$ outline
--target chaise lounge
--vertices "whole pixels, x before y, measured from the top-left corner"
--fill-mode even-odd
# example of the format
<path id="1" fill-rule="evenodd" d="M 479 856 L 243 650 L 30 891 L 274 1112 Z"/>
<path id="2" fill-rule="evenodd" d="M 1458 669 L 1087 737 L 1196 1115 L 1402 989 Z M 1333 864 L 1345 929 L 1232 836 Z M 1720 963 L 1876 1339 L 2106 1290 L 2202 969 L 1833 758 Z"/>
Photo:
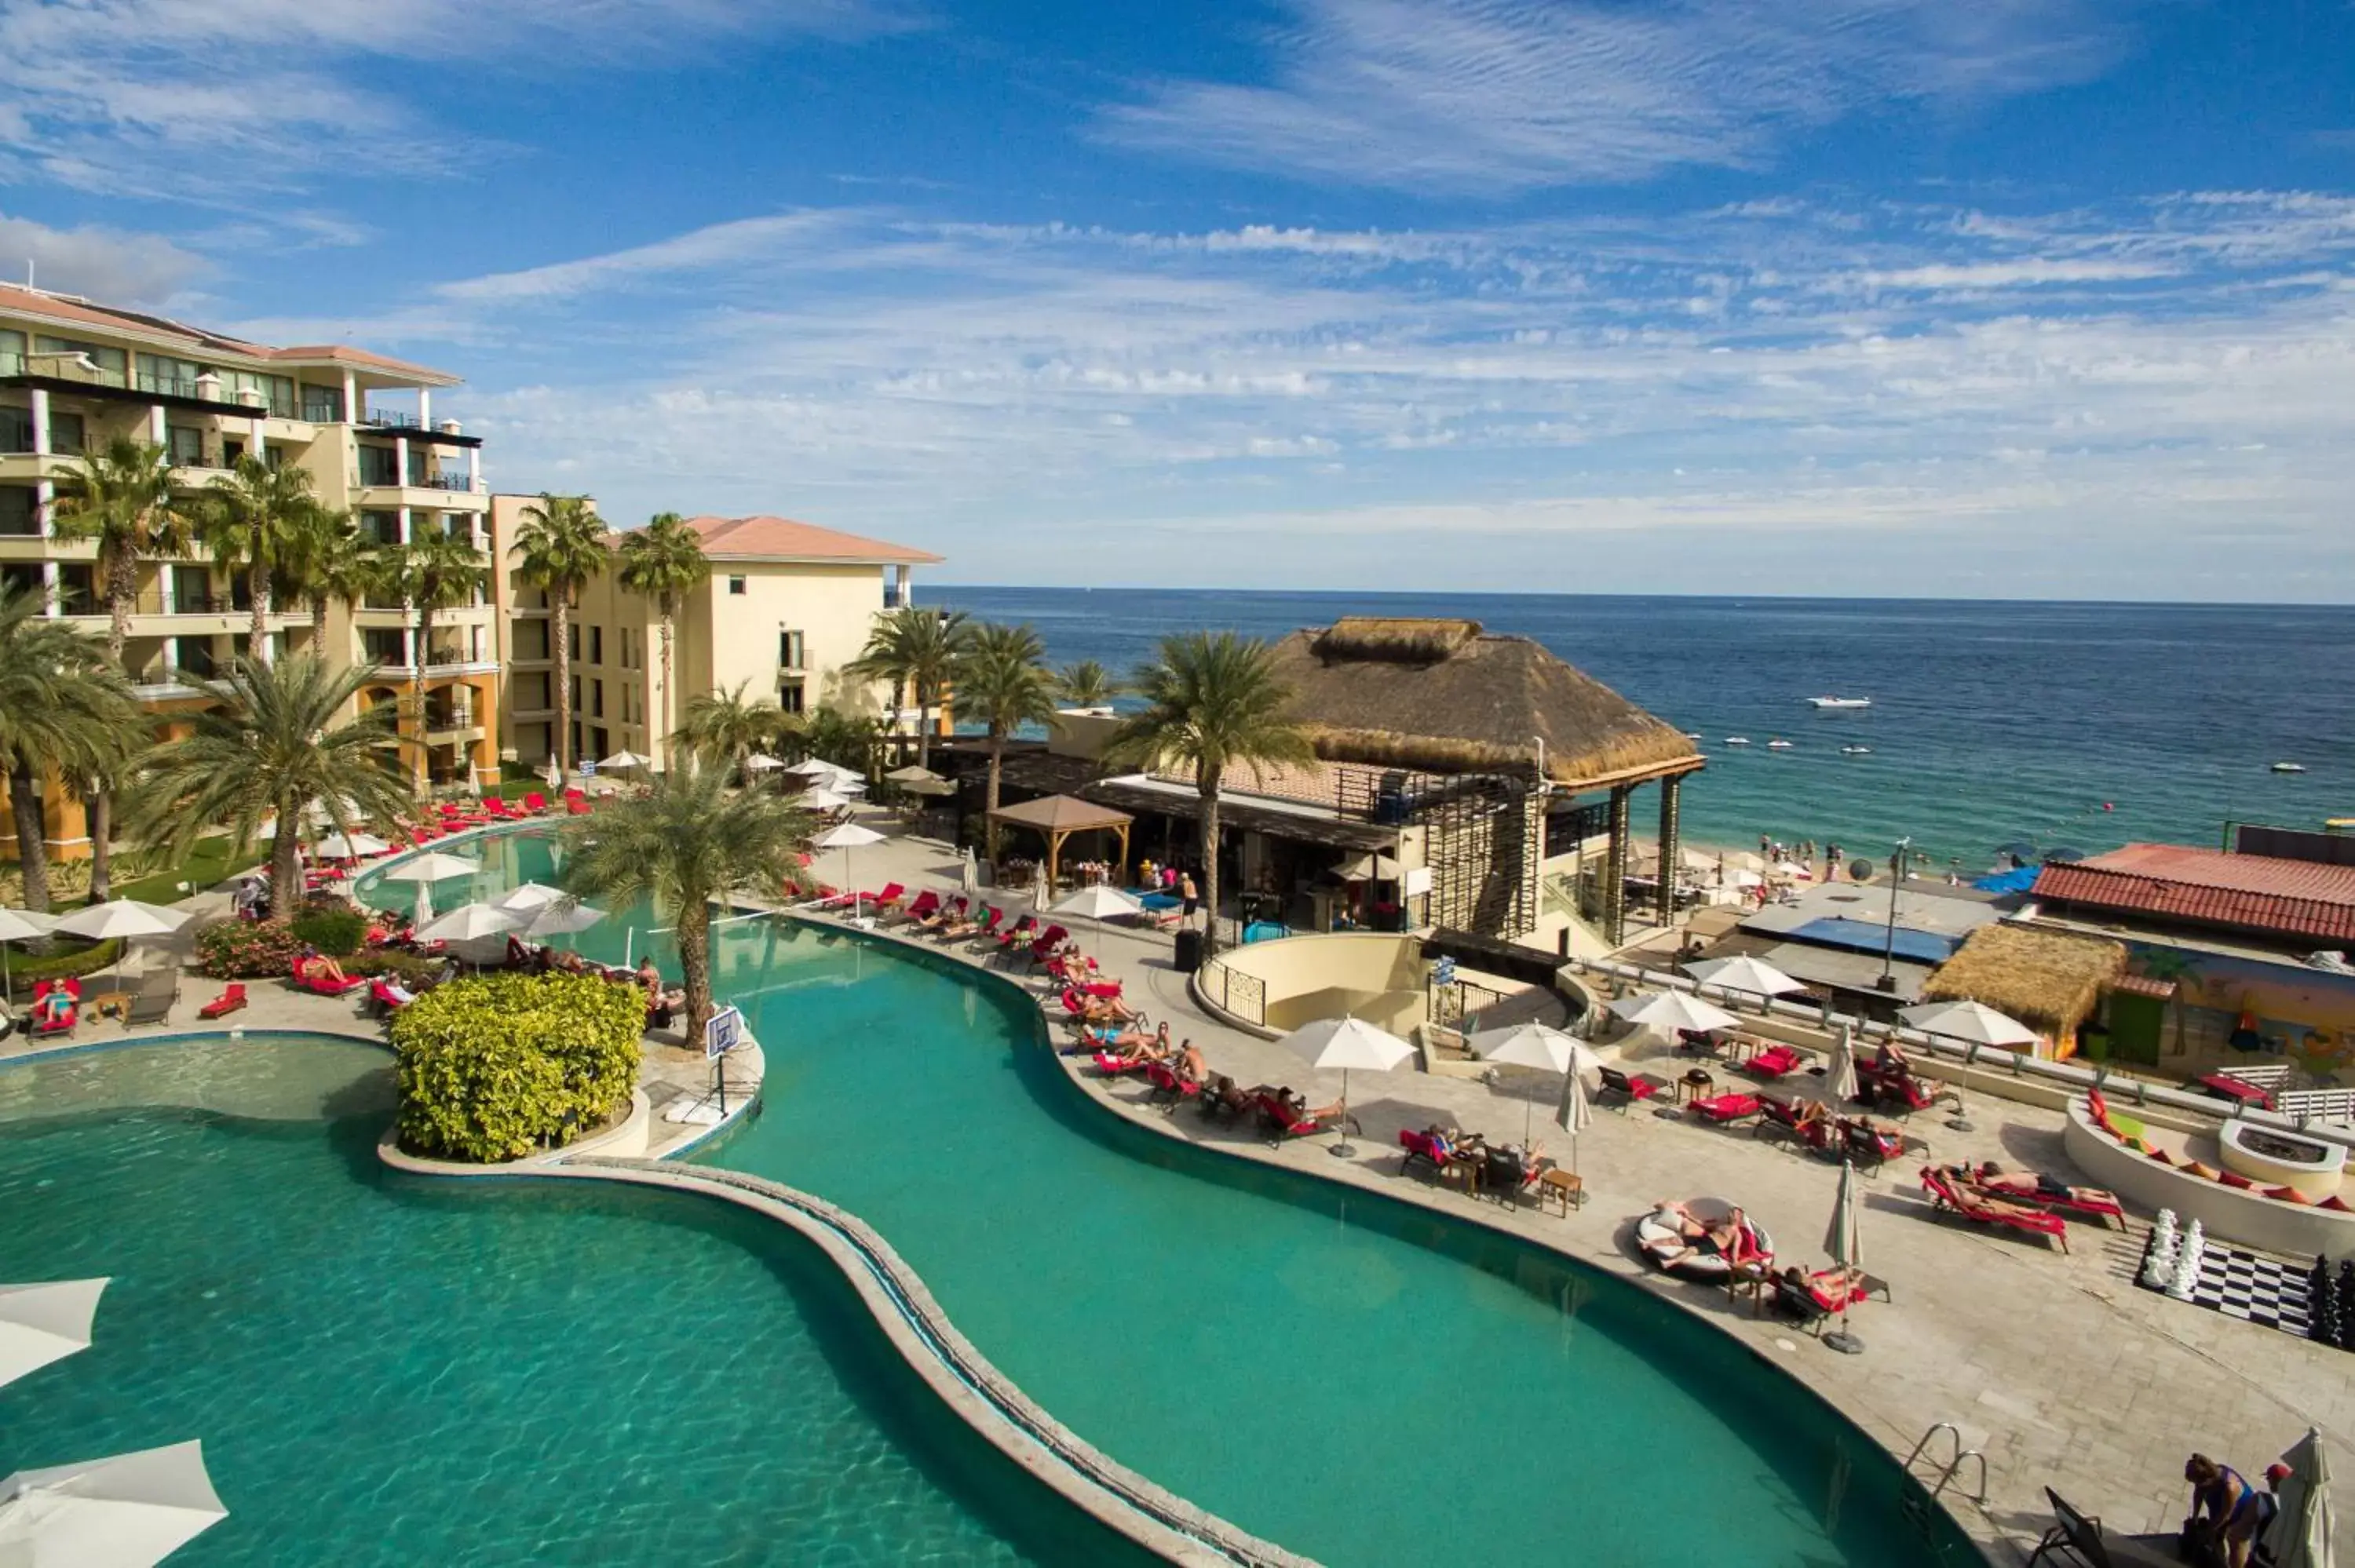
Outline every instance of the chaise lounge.
<path id="1" fill-rule="evenodd" d="M 2065 1220 L 2059 1214 L 2004 1200 L 1992 1199 L 1956 1185 L 1941 1168 L 1924 1167 L 1921 1176 L 1922 1186 L 1932 1200 L 1934 1213 L 1951 1212 L 1975 1223 L 1995 1228 L 2014 1230 L 2051 1238 L 2066 1253 L 2068 1249 Z"/>

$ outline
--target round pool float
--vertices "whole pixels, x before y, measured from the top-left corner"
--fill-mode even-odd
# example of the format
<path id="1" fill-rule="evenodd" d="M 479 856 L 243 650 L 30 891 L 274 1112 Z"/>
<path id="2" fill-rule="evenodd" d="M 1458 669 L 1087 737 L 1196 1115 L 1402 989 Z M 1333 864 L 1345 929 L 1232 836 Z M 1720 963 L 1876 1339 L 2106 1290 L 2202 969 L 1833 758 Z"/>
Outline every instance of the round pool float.
<path id="1" fill-rule="evenodd" d="M 1636 1222 L 1636 1237 L 1646 1261 L 1661 1271 L 1684 1278 L 1721 1282 L 1731 1271 L 1731 1262 L 1724 1255 L 1694 1247 L 1684 1239 L 1670 1206 L 1664 1203 Z M 1713 1224 L 1732 1215 L 1737 1205 L 1717 1197 L 1696 1197 L 1683 1202 L 1684 1212 L 1703 1224 Z M 1753 1219 L 1745 1218 L 1744 1224 L 1764 1259 L 1771 1261 L 1773 1251 L 1772 1236 Z"/>

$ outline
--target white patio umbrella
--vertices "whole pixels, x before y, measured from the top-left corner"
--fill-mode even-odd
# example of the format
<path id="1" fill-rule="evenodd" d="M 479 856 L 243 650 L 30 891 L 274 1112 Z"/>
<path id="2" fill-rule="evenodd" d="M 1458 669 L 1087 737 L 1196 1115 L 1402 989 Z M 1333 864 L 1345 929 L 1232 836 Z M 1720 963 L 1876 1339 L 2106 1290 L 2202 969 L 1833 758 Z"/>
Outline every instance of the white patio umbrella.
<path id="1" fill-rule="evenodd" d="M 464 941 L 517 931 L 528 922 L 523 913 L 501 909 L 486 903 L 470 903 L 457 907 L 416 928 L 413 938 L 420 942 L 444 941 Z"/>
<path id="2" fill-rule="evenodd" d="M 1573 1176 L 1578 1174 L 1577 1137 L 1591 1124 L 1593 1112 L 1581 1073 L 1573 1070 L 1565 1074 L 1562 1096 L 1557 1108 L 1556 1118 L 1570 1135 L 1571 1170 Z"/>
<path id="3" fill-rule="evenodd" d="M 852 804 L 848 799 L 828 788 L 820 787 L 808 789 L 796 799 L 796 803 L 809 810 L 821 812 L 831 812 L 844 809 Z"/>
<path id="4" fill-rule="evenodd" d="M 1856 1190 L 1856 1177 L 1853 1163 L 1843 1160 L 1825 1247 L 1834 1264 L 1843 1268 L 1862 1266 L 1859 1228 L 1859 1203 Z M 1853 1354 L 1862 1351 L 1863 1343 L 1848 1331 L 1848 1298 L 1851 1294 L 1844 1279 L 1840 1323 L 1837 1331 L 1824 1337 L 1825 1345 L 1841 1353 Z M 1847 1049 L 1844 1037 L 1841 1049 Z"/>
<path id="5" fill-rule="evenodd" d="M 1348 1140 L 1348 1074 L 1352 1069 L 1389 1071 L 1414 1054 L 1413 1047 L 1401 1039 L 1363 1021 L 1346 1015 L 1340 1018 L 1318 1020 L 1284 1034 L 1278 1043 L 1305 1059 L 1313 1068 L 1339 1068 L 1344 1075 L 1339 1128 L 1341 1139 L 1329 1151 L 1345 1158 L 1356 1152 Z"/>
<path id="6" fill-rule="evenodd" d="M 188 914 L 129 899 L 119 899 L 88 906 L 58 919 L 53 928 L 56 932 L 97 940 L 122 938 L 126 944 L 135 938 L 168 935 L 178 930 L 189 919 Z M 118 982 L 121 976 L 121 951 L 112 970 Z"/>
<path id="7" fill-rule="evenodd" d="M 650 760 L 624 749 L 599 761 L 599 770 L 616 770 L 647 768 Z"/>
<path id="8" fill-rule="evenodd" d="M 412 927 L 422 927 L 434 919 L 431 891 L 433 884 L 464 876 L 472 877 L 483 869 L 478 862 L 441 852 L 427 852 L 406 860 L 382 872 L 382 879 L 389 882 L 408 882 L 414 885 L 415 894 L 412 908 Z"/>
<path id="9" fill-rule="evenodd" d="M 0 1286 L 0 1387 L 90 1345 L 92 1338 L 91 1325 L 99 1299 L 109 1280 L 101 1278 Z"/>
<path id="10" fill-rule="evenodd" d="M 544 939 L 551 936 L 574 934 L 591 927 L 605 917 L 602 911 L 568 900 L 548 904 L 529 912 L 510 910 L 505 912 L 527 916 L 527 923 L 523 926 L 522 934 L 529 938 Z"/>
<path id="11" fill-rule="evenodd" d="M 187 1442 L 80 1463 L 17 1472 L 0 1482 L 0 1563 L 25 1568 L 150 1568 L 228 1514 L 205 1470 L 199 1441 Z"/>
<path id="12" fill-rule="evenodd" d="M 1110 919 L 1139 916 L 1145 912 L 1144 906 L 1131 895 L 1103 884 L 1092 884 L 1072 892 L 1052 905 L 1051 912 L 1082 916 L 1094 919 Z"/>
<path id="13" fill-rule="evenodd" d="M 2271 1552 L 2275 1568 L 2333 1568 L 2335 1520 L 2330 1491 L 2331 1477 L 2319 1429 L 2310 1426 L 2307 1435 L 2282 1457 L 2291 1473 L 2279 1488 L 2279 1506 L 2260 1543 Z"/>
<path id="14" fill-rule="evenodd" d="M 903 786 L 914 784 L 943 782 L 943 777 L 928 768 L 920 765 L 911 764 L 886 773 L 884 777 L 887 781 Z"/>
<path id="15" fill-rule="evenodd" d="M 35 940 L 47 936 L 55 929 L 56 917 L 43 913 L 25 910 L 0 909 L 0 994 L 6 994 L 13 1001 L 13 988 L 7 971 L 6 944 L 18 941 Z"/>
<path id="16" fill-rule="evenodd" d="M 516 912 L 533 913 L 545 906 L 558 903 L 570 896 L 563 890 L 535 882 L 527 882 L 489 901 L 495 907 Z"/>
<path id="17" fill-rule="evenodd" d="M 1625 1021 L 1651 1030 L 1672 1041 L 1678 1029 L 1703 1032 L 1733 1026 L 1738 1021 L 1729 1012 L 1691 994 L 1674 990 L 1624 997 L 1609 1004 L 1608 1012 Z"/>
<path id="18" fill-rule="evenodd" d="M 357 859 L 384 853 L 391 847 L 385 840 L 364 833 L 335 833 L 321 839 L 315 846 L 315 852 L 320 857 L 329 859 Z"/>
<path id="19" fill-rule="evenodd" d="M 1963 1080 L 1979 1046 L 1990 1046 L 2004 1049 L 2025 1047 L 2032 1051 L 2041 1040 L 2032 1029 L 1976 1001 L 1928 1002 L 1899 1010 L 1902 1021 L 1933 1036 L 1953 1040 L 1963 1045 L 1963 1076 L 1957 1078 L 1955 1114 L 1945 1125 L 1959 1131 L 1971 1129 L 1963 1099 Z"/>
<path id="20" fill-rule="evenodd" d="M 1390 856 L 1369 853 L 1355 858 L 1337 869 L 1337 874 L 1345 882 L 1389 881 L 1397 879 L 1401 874 L 1398 863 Z"/>
<path id="21" fill-rule="evenodd" d="M 1472 1033 L 1465 1043 L 1484 1062 L 1534 1068 L 1570 1075 L 1593 1065 L 1592 1055 L 1580 1043 L 1562 1031 L 1532 1022 Z M 1529 1142 L 1533 1112 L 1533 1102 L 1525 1102 L 1524 1149 Z"/>
<path id="22" fill-rule="evenodd" d="M 883 842 L 885 835 L 856 822 L 846 822 L 826 830 L 811 840 L 812 847 L 821 849 L 841 849 L 844 853 L 844 883 L 854 890 L 854 919 L 859 916 L 862 896 L 850 877 L 850 850 Z"/>
<path id="23" fill-rule="evenodd" d="M 774 757 L 760 753 L 753 753 L 747 757 L 743 765 L 748 771 L 761 773 L 784 768 L 786 765 Z"/>
<path id="24" fill-rule="evenodd" d="M 1682 966 L 1696 980 L 1725 991 L 1757 996 L 1763 1000 L 1806 989 L 1804 983 L 1753 956 L 1745 955 L 1732 958 L 1700 961 Z"/>

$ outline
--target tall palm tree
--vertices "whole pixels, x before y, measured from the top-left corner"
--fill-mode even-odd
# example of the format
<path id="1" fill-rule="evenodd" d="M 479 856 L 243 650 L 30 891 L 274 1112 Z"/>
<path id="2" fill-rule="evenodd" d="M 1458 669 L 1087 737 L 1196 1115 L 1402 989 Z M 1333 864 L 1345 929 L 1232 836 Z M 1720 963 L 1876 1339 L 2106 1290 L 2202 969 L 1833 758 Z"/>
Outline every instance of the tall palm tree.
<path id="1" fill-rule="evenodd" d="M 51 510 L 52 532 L 60 541 L 95 541 L 97 575 L 112 617 L 105 646 L 109 660 L 121 668 L 137 595 L 137 571 L 141 556 L 183 555 L 191 542 L 196 514 L 175 493 L 175 470 L 165 448 L 119 436 L 59 481 L 58 499 Z M 113 792 L 101 777 L 90 800 L 90 831 L 92 845 L 91 895 L 102 901 L 111 891 Z"/>
<path id="2" fill-rule="evenodd" d="M 623 588 L 655 600 L 659 620 L 663 701 L 662 724 L 655 732 L 666 734 L 675 727 L 674 639 L 677 612 L 684 593 L 706 581 L 711 571 L 699 537 L 677 514 L 666 512 L 654 516 L 645 527 L 622 535 L 617 550 L 617 577 Z"/>
<path id="3" fill-rule="evenodd" d="M 389 554 L 385 568 L 385 580 L 399 591 L 418 620 L 411 650 L 411 690 L 404 705 L 410 711 L 417 750 L 415 776 L 421 789 L 428 779 L 430 748 L 426 746 L 426 668 L 431 656 L 431 635 L 438 612 L 470 604 L 486 572 L 483 554 L 469 537 L 439 530 L 424 530 L 414 535 L 409 544 Z"/>
<path id="4" fill-rule="evenodd" d="M 226 828 L 236 853 L 249 849 L 267 819 L 276 819 L 270 868 L 273 908 L 288 912 L 299 907 L 302 888 L 296 851 L 306 813 L 315 801 L 324 807 L 336 832 L 395 826 L 412 803 L 386 711 L 380 706 L 341 717 L 364 685 L 379 675 L 375 665 L 336 666 L 306 652 L 271 665 L 249 659 L 235 662 L 228 679 L 205 685 L 214 705 L 190 717 L 187 736 L 158 744 L 141 760 L 145 778 L 133 833 L 174 860 L 186 856 L 204 833 Z"/>
<path id="5" fill-rule="evenodd" d="M 1207 911 L 1204 956 L 1215 949 L 1218 909 L 1220 788 L 1229 768 L 1248 765 L 1256 775 L 1267 765 L 1314 761 L 1308 733 L 1285 715 L 1292 694 L 1276 675 L 1266 643 L 1228 632 L 1191 631 L 1164 637 L 1155 662 L 1138 671 L 1134 686 L 1148 705 L 1118 726 L 1104 749 L 1104 759 L 1116 765 L 1190 767 L 1194 770 L 1200 806 L 1203 892 Z"/>
<path id="6" fill-rule="evenodd" d="M 1102 663 L 1093 660 L 1082 660 L 1063 666 L 1054 676 L 1056 689 L 1060 699 L 1075 707 L 1092 708 L 1108 705 L 1122 688 Z"/>
<path id="7" fill-rule="evenodd" d="M 872 768 L 882 735 L 879 720 L 868 715 L 847 714 L 832 705 L 824 705 L 804 715 L 790 715 L 797 721 L 781 738 L 782 748 L 794 753 L 793 760 L 814 757 L 865 773 Z"/>
<path id="8" fill-rule="evenodd" d="M 304 602 L 309 608 L 312 624 L 312 650 L 324 655 L 326 619 L 333 605 L 355 606 L 385 581 L 387 562 L 381 552 L 361 531 L 347 510 L 314 506 L 304 511 L 290 532 L 273 587 L 273 599 L 282 603 Z"/>
<path id="9" fill-rule="evenodd" d="M 994 816 L 999 806 L 1002 763 L 1006 739 L 1026 724 L 1045 724 L 1054 714 L 1055 681 L 1043 663 L 1044 645 L 1032 626 L 985 624 L 972 630 L 955 670 L 955 684 L 960 709 L 964 716 L 986 726 L 988 762 L 986 827 L 986 853 L 994 864 L 997 856 L 999 826 Z"/>
<path id="10" fill-rule="evenodd" d="M 790 727 L 792 718 L 773 701 L 748 698 L 749 680 L 729 690 L 701 694 L 690 698 L 678 730 L 669 737 L 672 744 L 720 772 L 741 772 L 748 758 Z"/>
<path id="11" fill-rule="evenodd" d="M 710 901 L 738 894 L 773 895 L 793 871 L 808 838 L 808 816 L 771 790 L 728 791 L 720 770 L 701 767 L 690 757 L 665 774 L 655 776 L 649 792 L 602 805 L 594 816 L 566 824 L 564 883 L 576 895 L 614 903 L 645 897 L 675 929 L 687 1002 L 686 1039 L 698 1043 L 712 1010 L 709 952 Z"/>
<path id="12" fill-rule="evenodd" d="M 6 778 L 17 840 L 26 907 L 46 912 L 50 901 L 41 787 L 44 778 L 83 779 L 111 767 L 144 731 L 144 720 L 118 661 L 108 656 L 101 641 L 43 615 L 42 596 L 37 591 L 16 591 L 0 583 L 0 770 Z"/>
<path id="13" fill-rule="evenodd" d="M 272 577 L 289 551 L 304 517 L 316 508 L 311 474 L 296 463 L 272 466 L 251 453 L 240 457 L 230 473 L 215 479 L 201 499 L 197 535 L 223 569 L 244 577 L 249 593 L 250 618 L 246 657 L 257 661 L 265 659 Z"/>
<path id="14" fill-rule="evenodd" d="M 958 659 L 969 632 L 966 613 L 910 605 L 879 615 L 859 657 L 846 668 L 855 677 L 890 683 L 893 732 L 897 731 L 902 694 L 911 691 L 918 708 L 919 766 L 928 766 L 932 731 L 931 715 L 950 690 Z"/>
<path id="15" fill-rule="evenodd" d="M 522 508 L 523 522 L 510 552 L 520 557 L 517 572 L 523 581 L 544 590 L 550 609 L 557 719 L 554 750 L 560 768 L 570 768 L 570 616 L 578 593 L 611 565 L 611 536 L 589 497 L 542 493 L 539 503 Z"/>

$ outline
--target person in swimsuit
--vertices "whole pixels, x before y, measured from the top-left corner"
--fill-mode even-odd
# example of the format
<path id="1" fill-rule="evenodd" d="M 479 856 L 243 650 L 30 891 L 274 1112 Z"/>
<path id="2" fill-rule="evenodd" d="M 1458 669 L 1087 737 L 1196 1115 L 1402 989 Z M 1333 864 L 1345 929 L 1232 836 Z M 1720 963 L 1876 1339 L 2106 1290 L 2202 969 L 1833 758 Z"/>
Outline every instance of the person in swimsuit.
<path id="1" fill-rule="evenodd" d="M 46 1028 L 58 1026 L 71 1019 L 77 1008 L 77 1001 L 70 991 L 60 985 L 50 988 L 34 1005 L 33 1011 L 37 1022 Z"/>
<path id="2" fill-rule="evenodd" d="M 2207 1560 L 2223 1564 L 2225 1568 L 2248 1568 L 2262 1512 L 2257 1492 L 2235 1470 L 2197 1452 L 2186 1463 L 2184 1478 L 2192 1486 L 2192 1513 L 2183 1525 L 2186 1541 Z"/>
<path id="3" fill-rule="evenodd" d="M 1186 1040 L 1180 1049 L 1178 1072 L 1180 1076 L 1188 1082 L 1204 1083 L 1209 1075 L 1206 1060 L 1201 1051 L 1189 1040 Z M 1167 1024 L 1162 1026 L 1166 1039 Z"/>

